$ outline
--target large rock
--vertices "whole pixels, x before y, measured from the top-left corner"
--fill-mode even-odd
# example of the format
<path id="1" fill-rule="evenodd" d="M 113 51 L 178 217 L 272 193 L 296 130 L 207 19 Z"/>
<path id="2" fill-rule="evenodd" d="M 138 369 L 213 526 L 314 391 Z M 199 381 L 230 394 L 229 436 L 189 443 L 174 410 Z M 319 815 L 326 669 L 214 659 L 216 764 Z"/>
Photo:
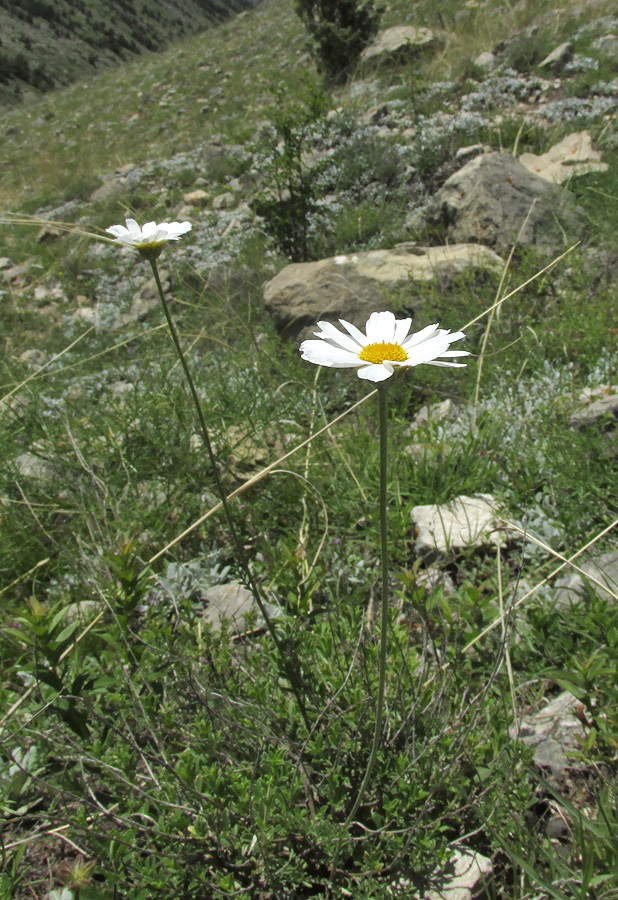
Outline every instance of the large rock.
<path id="1" fill-rule="evenodd" d="M 519 245 L 538 245 L 545 248 L 556 249 L 564 245 L 566 232 L 568 239 L 583 227 L 577 221 L 573 195 L 529 171 L 519 161 L 508 154 L 494 152 L 476 157 L 448 178 L 431 202 L 425 215 L 427 224 L 443 227 L 448 238 L 455 242 L 475 241 L 503 249 L 510 248 L 518 239 Z"/>
<path id="2" fill-rule="evenodd" d="M 370 45 L 366 47 L 361 56 L 361 61 L 374 63 L 392 59 L 397 60 L 416 55 L 420 51 L 437 44 L 437 37 L 429 28 L 410 26 L 394 26 L 381 31 Z"/>
<path id="3" fill-rule="evenodd" d="M 497 503 L 491 495 L 480 494 L 473 497 L 462 495 L 450 503 L 442 505 L 425 505 L 417 506 L 412 509 L 411 516 L 416 533 L 416 551 L 424 557 L 432 558 L 439 554 L 491 544 L 495 545 L 505 542 L 498 530 L 499 514 Z"/>
<path id="4" fill-rule="evenodd" d="M 545 154 L 537 155 L 530 153 L 524 153 L 519 158 L 521 163 L 532 173 L 550 182 L 558 184 L 569 180 L 575 176 L 586 174 L 593 171 L 608 171 L 608 164 L 601 161 L 600 153 L 592 148 L 591 134 L 587 131 L 583 131 L 569 134 Z"/>
<path id="5" fill-rule="evenodd" d="M 371 312 L 392 308 L 392 292 L 408 287 L 411 280 L 427 282 L 435 278 L 449 279 L 471 267 L 499 268 L 504 264 L 498 255 L 488 248 L 473 244 L 454 244 L 444 247 L 425 247 L 406 245 L 390 250 L 377 250 L 330 258 L 314 262 L 290 264 L 264 286 L 264 303 L 280 330 L 291 336 L 297 336 L 304 326 L 312 326 L 321 318 L 342 317 L 363 325 Z"/>

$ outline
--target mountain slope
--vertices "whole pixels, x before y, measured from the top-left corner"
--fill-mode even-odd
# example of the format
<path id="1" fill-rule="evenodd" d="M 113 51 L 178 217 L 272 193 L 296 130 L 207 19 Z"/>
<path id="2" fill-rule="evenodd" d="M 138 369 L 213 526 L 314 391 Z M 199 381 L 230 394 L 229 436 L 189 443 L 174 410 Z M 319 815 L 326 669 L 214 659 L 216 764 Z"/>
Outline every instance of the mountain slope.
<path id="1" fill-rule="evenodd" d="M 104 68 L 145 50 L 157 50 L 183 34 L 199 32 L 213 23 L 255 5 L 257 0 L 137 0 L 110 0 L 105 5 L 98 0 L 0 0 L 0 102 L 9 103 L 20 99 L 28 89 L 43 91 L 55 86 L 67 84 L 92 70 Z"/>

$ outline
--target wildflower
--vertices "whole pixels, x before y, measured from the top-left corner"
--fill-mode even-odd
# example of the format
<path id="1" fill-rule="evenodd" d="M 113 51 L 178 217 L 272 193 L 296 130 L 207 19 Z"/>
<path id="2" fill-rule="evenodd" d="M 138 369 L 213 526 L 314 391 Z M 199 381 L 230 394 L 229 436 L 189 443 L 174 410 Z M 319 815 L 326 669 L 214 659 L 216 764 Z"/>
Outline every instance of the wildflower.
<path id="1" fill-rule="evenodd" d="M 376 382 L 384 381 L 393 374 L 395 367 L 411 367 L 425 363 L 438 366 L 458 367 L 466 364 L 449 361 L 453 358 L 469 355 L 467 351 L 447 349 L 451 343 L 465 336 L 462 332 L 451 333 L 433 324 L 409 336 L 411 318 L 397 320 L 392 312 L 373 312 L 367 322 L 365 335 L 353 325 L 342 319 L 338 320 L 348 333 L 344 333 L 331 323 L 320 321 L 317 325 L 323 330 L 315 333 L 319 340 L 306 340 L 301 345 L 302 358 L 315 364 L 329 367 L 358 368 L 358 374 L 360 378 Z"/>
<path id="2" fill-rule="evenodd" d="M 141 228 L 135 220 L 128 218 L 126 222 L 126 227 L 121 225 L 115 225 L 105 229 L 108 233 L 112 234 L 117 242 L 127 246 L 131 246 L 138 250 L 143 257 L 157 259 L 165 243 L 172 240 L 177 240 L 184 234 L 190 230 L 192 226 L 189 222 L 177 222 L 165 223 L 148 222 Z"/>

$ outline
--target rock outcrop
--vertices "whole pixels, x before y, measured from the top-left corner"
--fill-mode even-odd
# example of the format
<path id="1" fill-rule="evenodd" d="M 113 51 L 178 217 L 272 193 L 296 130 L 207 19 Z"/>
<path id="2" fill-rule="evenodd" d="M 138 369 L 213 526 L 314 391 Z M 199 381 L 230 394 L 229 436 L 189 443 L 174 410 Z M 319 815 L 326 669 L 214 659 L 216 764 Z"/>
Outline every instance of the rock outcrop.
<path id="1" fill-rule="evenodd" d="M 472 244 L 465 245 L 455 244 L 444 247 L 424 247 L 406 244 L 392 250 L 377 250 L 333 257 L 313 262 L 290 264 L 264 286 L 264 303 L 280 330 L 289 336 L 297 336 L 305 326 L 314 326 L 319 319 L 342 317 L 354 322 L 363 323 L 372 311 L 392 308 L 392 292 L 404 289 L 413 281 L 427 282 L 436 279 L 449 280 L 469 268 L 476 267 L 500 269 L 503 263 L 500 257 L 488 248 Z"/>
<path id="2" fill-rule="evenodd" d="M 511 247 L 517 240 L 520 245 L 536 245 L 554 250 L 564 245 L 566 232 L 568 238 L 576 235 L 581 227 L 577 219 L 575 203 L 572 195 L 531 172 L 519 161 L 508 154 L 495 152 L 476 157 L 448 178 L 431 202 L 425 215 L 427 224 L 443 227 L 448 239 L 457 242 L 478 242 L 504 250 Z"/>

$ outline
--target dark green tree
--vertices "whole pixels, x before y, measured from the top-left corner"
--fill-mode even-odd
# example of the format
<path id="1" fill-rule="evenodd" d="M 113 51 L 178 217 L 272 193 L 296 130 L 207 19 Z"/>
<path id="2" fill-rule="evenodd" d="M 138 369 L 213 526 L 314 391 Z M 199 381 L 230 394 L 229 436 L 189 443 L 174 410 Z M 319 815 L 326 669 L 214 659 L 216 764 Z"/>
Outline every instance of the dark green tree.
<path id="1" fill-rule="evenodd" d="M 357 61 L 363 49 L 370 42 L 377 32 L 383 8 L 376 0 L 295 0 L 295 7 L 309 34 L 311 49 L 318 62 L 318 69 L 334 81 L 343 79 Z"/>

